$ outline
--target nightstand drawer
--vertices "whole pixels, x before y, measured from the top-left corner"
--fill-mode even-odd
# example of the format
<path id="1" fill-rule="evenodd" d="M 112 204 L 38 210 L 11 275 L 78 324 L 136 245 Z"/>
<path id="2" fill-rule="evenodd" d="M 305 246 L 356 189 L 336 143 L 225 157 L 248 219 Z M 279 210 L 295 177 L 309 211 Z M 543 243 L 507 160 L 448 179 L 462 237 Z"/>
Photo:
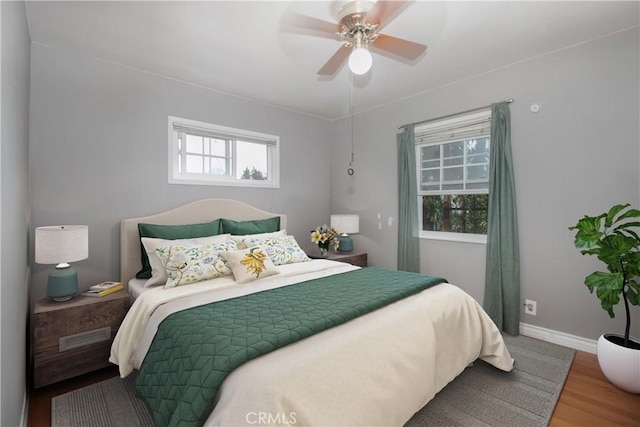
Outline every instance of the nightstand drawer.
<path id="1" fill-rule="evenodd" d="M 368 263 L 367 258 L 367 253 L 359 252 L 351 252 L 347 253 L 335 252 L 328 252 L 327 257 L 323 257 L 318 254 L 312 253 L 308 256 L 313 259 L 327 259 L 351 264 L 355 266 L 367 267 Z"/>
<path id="2" fill-rule="evenodd" d="M 354 265 L 354 266 L 367 267 L 368 264 L 367 253 L 361 253 L 357 254 L 353 254 L 349 256 L 342 259 L 336 259 L 336 260 L 348 263 Z"/>
<path id="3" fill-rule="evenodd" d="M 33 336 L 32 343 L 34 362 L 33 369 L 34 389 L 39 387 L 109 366 L 108 360 L 111 344 L 128 309 L 130 302 L 129 296 L 124 290 L 101 298 L 77 296 L 67 302 L 56 302 L 46 299 L 39 300 L 35 307 L 33 317 Z"/>
<path id="4" fill-rule="evenodd" d="M 40 350 L 36 350 L 34 356 L 34 389 L 90 372 L 110 366 L 108 360 L 113 336 L 109 341 L 93 344 L 67 351 L 59 352 L 56 346 Z"/>

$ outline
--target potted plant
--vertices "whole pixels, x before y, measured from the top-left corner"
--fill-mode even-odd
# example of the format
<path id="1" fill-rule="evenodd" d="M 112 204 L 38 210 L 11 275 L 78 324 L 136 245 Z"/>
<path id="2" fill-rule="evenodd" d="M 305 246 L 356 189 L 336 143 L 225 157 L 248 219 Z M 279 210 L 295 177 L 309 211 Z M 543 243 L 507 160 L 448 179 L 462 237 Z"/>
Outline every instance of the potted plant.
<path id="1" fill-rule="evenodd" d="M 596 271 L 585 277 L 585 284 L 591 293 L 595 292 L 601 303 L 602 308 L 608 313 L 611 318 L 615 317 L 613 307 L 623 300 L 626 316 L 626 326 L 624 335 L 614 334 L 604 334 L 599 338 L 597 346 L 598 361 L 603 372 L 610 381 L 621 389 L 634 393 L 640 393 L 640 340 L 629 336 L 631 323 L 630 309 L 629 305 L 640 305 L 640 243 L 638 232 L 640 227 L 640 210 L 631 208 L 629 204 L 613 206 L 608 212 L 597 216 L 585 216 L 574 226 L 568 228 L 576 231 L 574 245 L 585 255 L 594 255 L 606 265 L 608 272 Z"/>

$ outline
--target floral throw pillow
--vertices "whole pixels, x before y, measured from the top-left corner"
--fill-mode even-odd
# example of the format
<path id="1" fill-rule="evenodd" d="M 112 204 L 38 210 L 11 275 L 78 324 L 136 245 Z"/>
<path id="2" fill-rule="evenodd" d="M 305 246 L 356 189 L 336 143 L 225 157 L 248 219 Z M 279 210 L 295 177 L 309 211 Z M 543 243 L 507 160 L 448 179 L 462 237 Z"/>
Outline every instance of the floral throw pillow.
<path id="1" fill-rule="evenodd" d="M 214 244 L 223 243 L 230 240 L 230 234 L 219 235 L 200 238 L 171 240 L 154 238 L 142 237 L 141 240 L 147 254 L 149 263 L 151 268 L 151 277 L 145 282 L 144 287 L 149 287 L 166 284 L 167 276 L 163 263 L 157 255 L 155 251 L 156 248 L 177 245 L 189 245 Z"/>
<path id="2" fill-rule="evenodd" d="M 231 235 L 230 239 L 234 240 L 238 246 L 238 249 L 243 249 L 247 248 L 244 242 L 245 239 L 251 239 L 251 241 L 256 241 L 263 240 L 268 238 L 281 237 L 286 237 L 286 230 L 282 230 L 275 232 L 263 233 L 247 235 Z"/>
<path id="3" fill-rule="evenodd" d="M 229 240 L 223 243 L 213 244 L 190 245 L 188 244 L 162 247 L 154 249 L 160 259 L 168 277 L 164 289 L 195 283 L 223 276 L 233 274 L 226 260 L 221 256 L 221 252 L 238 249 L 236 244 L 233 240 Z"/>
<path id="4" fill-rule="evenodd" d="M 299 262 L 310 261 L 310 259 L 305 252 L 301 249 L 292 235 L 282 237 L 277 237 L 262 239 L 245 239 L 244 242 L 247 247 L 260 246 L 265 250 L 275 265 L 279 265 L 295 263 Z"/>
<path id="5" fill-rule="evenodd" d="M 233 272 L 235 280 L 239 284 L 278 274 L 279 272 L 263 248 L 259 246 L 221 253 L 222 257 L 227 260 Z"/>

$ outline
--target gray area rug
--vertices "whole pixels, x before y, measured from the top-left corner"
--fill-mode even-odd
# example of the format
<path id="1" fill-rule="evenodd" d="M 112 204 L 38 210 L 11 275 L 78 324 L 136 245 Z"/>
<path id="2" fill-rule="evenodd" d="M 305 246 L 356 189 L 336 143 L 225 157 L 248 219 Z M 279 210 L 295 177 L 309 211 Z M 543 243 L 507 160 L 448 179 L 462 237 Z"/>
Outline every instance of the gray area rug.
<path id="1" fill-rule="evenodd" d="M 511 427 L 546 426 L 549 422 L 575 355 L 575 350 L 522 336 L 517 337 L 505 336 L 505 341 L 512 356 L 516 361 L 514 371 L 506 373 L 478 360 L 447 386 L 406 424 L 407 427 L 426 426 L 432 427 L 477 426 Z M 143 402 L 135 397 L 133 375 L 126 379 L 114 378 L 52 398 L 52 427 L 150 427 L 154 424 Z"/>
<path id="2" fill-rule="evenodd" d="M 513 371 L 505 373 L 482 361 L 477 361 L 447 386 L 431 401 L 409 420 L 407 427 L 425 426 L 436 427 L 475 426 L 516 426 L 520 427 L 547 426 L 557 402 L 575 355 L 575 350 L 523 336 L 513 337 L 505 334 L 504 338 L 510 353 L 515 362 Z"/>
<path id="3" fill-rule="evenodd" d="M 143 401 L 136 397 L 134 388 L 135 382 L 134 374 L 124 379 L 116 377 L 52 398 L 51 412 L 52 427 L 153 427 L 153 421 Z"/>

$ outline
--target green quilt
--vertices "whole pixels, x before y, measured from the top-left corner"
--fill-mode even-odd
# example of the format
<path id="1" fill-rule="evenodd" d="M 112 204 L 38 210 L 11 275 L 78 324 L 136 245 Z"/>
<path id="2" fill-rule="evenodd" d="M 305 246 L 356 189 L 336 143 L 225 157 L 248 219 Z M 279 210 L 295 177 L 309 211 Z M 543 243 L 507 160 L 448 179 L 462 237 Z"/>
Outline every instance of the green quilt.
<path id="1" fill-rule="evenodd" d="M 215 396 L 223 380 L 237 367 L 246 362 L 269 352 L 330 328 L 446 281 L 438 277 L 372 267 L 362 269 L 200 306 L 172 314 L 161 323 L 140 370 L 136 385 L 138 393 L 148 404 L 156 426 L 202 426 L 213 408 Z"/>

